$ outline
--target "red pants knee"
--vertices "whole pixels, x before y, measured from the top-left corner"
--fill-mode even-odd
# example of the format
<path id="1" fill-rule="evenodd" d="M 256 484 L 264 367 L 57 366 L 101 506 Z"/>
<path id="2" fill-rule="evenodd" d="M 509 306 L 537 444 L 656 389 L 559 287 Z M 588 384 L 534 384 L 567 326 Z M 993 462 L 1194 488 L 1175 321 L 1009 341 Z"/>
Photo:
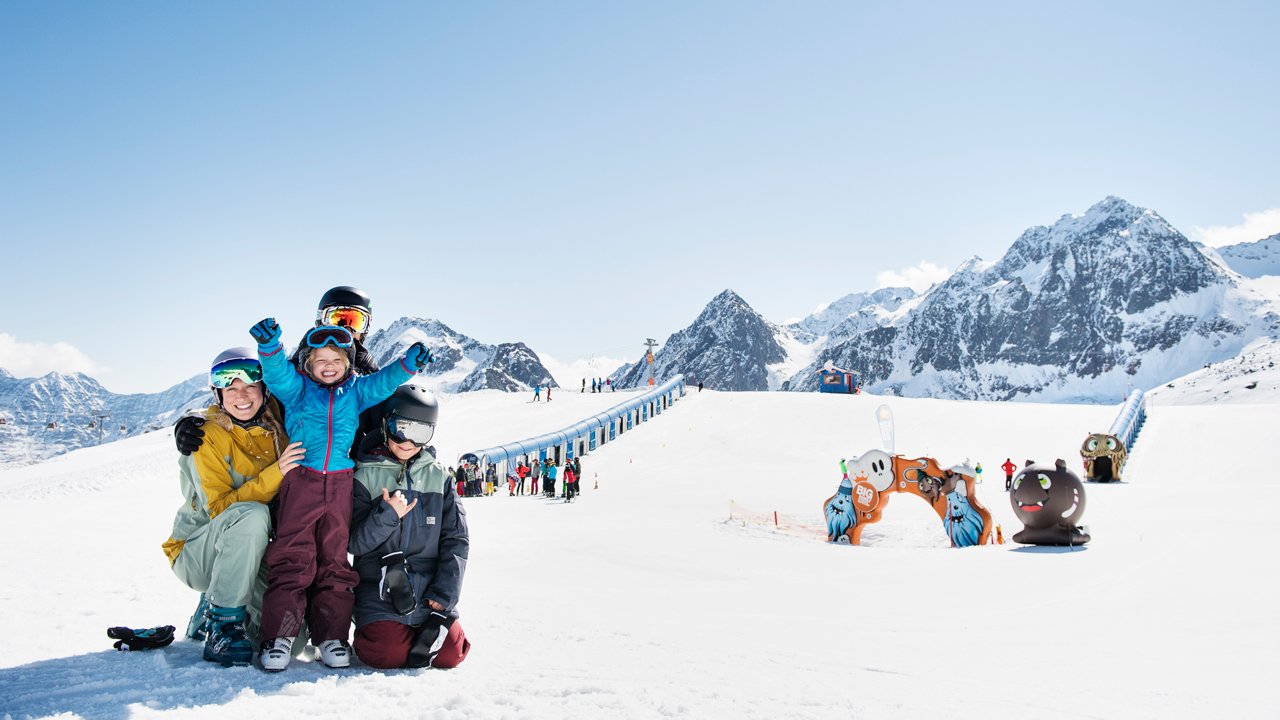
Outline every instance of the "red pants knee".
<path id="1" fill-rule="evenodd" d="M 393 621 L 375 621 L 357 629 L 352 647 L 362 662 L 371 667 L 382 669 L 402 668 L 406 666 L 410 649 L 420 629 Z M 432 667 L 443 669 L 457 667 L 469 655 L 470 644 L 459 622 L 455 621 L 450 628 L 446 639 L 432 663 Z"/>
<path id="2" fill-rule="evenodd" d="M 381 669 L 399 668 L 405 666 L 410 648 L 414 639 L 415 628 L 393 621 L 375 621 L 357 629 L 354 637 L 353 648 L 358 658 L 368 666 Z"/>

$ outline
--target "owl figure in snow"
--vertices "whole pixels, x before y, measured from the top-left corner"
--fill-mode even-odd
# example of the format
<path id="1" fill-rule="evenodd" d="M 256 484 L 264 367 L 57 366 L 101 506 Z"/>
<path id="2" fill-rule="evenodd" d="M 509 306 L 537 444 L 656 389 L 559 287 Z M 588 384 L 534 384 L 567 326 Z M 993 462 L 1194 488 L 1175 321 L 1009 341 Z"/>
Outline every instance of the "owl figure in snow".
<path id="1" fill-rule="evenodd" d="M 1093 433 L 1088 436 L 1082 444 L 1080 451 L 1084 466 L 1086 480 L 1094 482 L 1121 481 L 1121 470 L 1127 458 L 1127 450 L 1121 440 L 1113 435 L 1102 433 Z"/>

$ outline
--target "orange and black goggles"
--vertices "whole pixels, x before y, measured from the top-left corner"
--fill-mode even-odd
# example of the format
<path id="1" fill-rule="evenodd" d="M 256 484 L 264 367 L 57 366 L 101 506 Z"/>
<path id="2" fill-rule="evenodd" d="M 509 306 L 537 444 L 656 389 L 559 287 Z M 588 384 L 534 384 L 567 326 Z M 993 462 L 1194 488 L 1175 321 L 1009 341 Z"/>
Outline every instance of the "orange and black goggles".
<path id="1" fill-rule="evenodd" d="M 319 309 L 317 313 L 317 322 L 322 325 L 341 326 L 347 328 L 352 332 L 361 334 L 366 333 L 371 323 L 371 314 L 363 308 L 352 306 L 332 306 Z"/>

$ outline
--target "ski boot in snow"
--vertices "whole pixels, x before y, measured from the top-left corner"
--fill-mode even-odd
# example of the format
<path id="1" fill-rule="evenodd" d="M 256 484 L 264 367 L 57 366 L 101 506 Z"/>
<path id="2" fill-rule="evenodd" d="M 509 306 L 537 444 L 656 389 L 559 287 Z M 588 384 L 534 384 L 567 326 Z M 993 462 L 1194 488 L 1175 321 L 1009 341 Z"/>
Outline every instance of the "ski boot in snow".
<path id="1" fill-rule="evenodd" d="M 318 647 L 319 659 L 325 665 L 331 668 L 344 668 L 349 667 L 351 650 L 350 646 L 345 640 L 332 639 L 320 643 Z"/>
<path id="2" fill-rule="evenodd" d="M 203 656 L 205 660 L 217 662 L 226 667 L 251 664 L 253 655 L 253 649 L 245 634 L 245 622 L 246 612 L 244 607 L 228 608 L 210 605 L 208 616 L 208 636 L 204 644 Z"/>
<path id="3" fill-rule="evenodd" d="M 264 644 L 259 656 L 259 661 L 263 670 L 269 672 L 279 672 L 287 668 L 292 658 L 293 637 L 281 637 Z"/>
<path id="4" fill-rule="evenodd" d="M 189 622 L 186 633 L 186 638 L 198 641 L 204 641 L 208 633 L 208 614 L 210 605 L 205 594 L 201 593 L 198 605 Z"/>

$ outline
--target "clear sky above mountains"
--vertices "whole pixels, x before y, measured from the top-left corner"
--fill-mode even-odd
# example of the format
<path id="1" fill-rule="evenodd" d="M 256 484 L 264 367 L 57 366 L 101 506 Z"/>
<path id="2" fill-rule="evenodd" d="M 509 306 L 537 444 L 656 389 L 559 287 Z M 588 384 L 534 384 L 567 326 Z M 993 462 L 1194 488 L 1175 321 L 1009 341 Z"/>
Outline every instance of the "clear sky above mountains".
<path id="1" fill-rule="evenodd" d="M 0 325 L 0 365 L 21 376 L 55 369 L 87 371 L 116 391 L 156 391 L 201 371 L 218 349 L 250 341 L 246 328 L 265 314 L 277 316 L 292 340 L 310 323 L 319 294 L 334 284 L 355 284 L 371 292 L 379 328 L 402 315 L 432 316 L 484 342 L 522 341 L 557 358 L 640 356 L 643 340 L 682 328 L 714 294 L 730 286 L 771 320 L 796 318 L 849 292 L 870 289 L 893 274 L 922 281 L 971 257 L 998 258 L 1023 229 L 1083 210 L 1111 193 L 1159 212 L 1183 232 L 1212 244 L 1255 240 L 1280 230 L 1278 59 L 1271 34 L 1280 21 L 1276 3 L 724 3 L 274 4 L 54 3 L 0 4 L 0 231 L 9 293 L 19 308 Z"/>

